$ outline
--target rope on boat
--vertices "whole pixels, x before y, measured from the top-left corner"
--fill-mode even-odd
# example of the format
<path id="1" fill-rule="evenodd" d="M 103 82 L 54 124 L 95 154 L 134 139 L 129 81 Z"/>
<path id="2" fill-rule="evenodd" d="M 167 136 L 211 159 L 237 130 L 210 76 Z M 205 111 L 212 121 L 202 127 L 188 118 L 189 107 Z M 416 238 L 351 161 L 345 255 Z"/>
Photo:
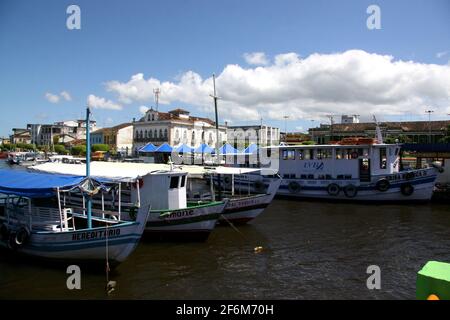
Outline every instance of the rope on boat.
<path id="1" fill-rule="evenodd" d="M 221 217 L 237 232 L 246 240 L 248 240 L 246 236 L 229 220 L 224 216 L 226 215 L 221 214 Z M 253 248 L 255 253 L 259 253 L 263 251 L 265 249 L 261 246 L 257 246 Z"/>

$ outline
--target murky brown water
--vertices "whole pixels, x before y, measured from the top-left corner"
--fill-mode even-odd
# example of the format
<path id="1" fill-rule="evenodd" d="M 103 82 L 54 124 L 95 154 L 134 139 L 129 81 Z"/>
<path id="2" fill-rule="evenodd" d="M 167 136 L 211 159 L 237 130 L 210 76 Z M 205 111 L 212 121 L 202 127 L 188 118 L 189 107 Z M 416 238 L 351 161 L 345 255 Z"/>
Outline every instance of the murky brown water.
<path id="1" fill-rule="evenodd" d="M 414 205 L 367 205 L 275 200 L 265 212 L 251 224 L 240 228 L 238 232 L 229 227 L 217 227 L 206 243 L 159 243 L 143 242 L 127 261 L 119 266 L 111 276 L 117 283 L 117 289 L 110 298 L 131 299 L 354 299 L 414 299 L 416 273 L 429 259 L 450 262 L 450 210 L 448 205 L 438 204 Z M 82 290 L 74 292 L 66 289 L 67 274 L 64 266 L 49 266 L 17 259 L 0 251 L 0 298 L 104 298 L 105 274 L 82 269 Z M 366 268 L 370 265 L 378 265 L 381 269 L 381 290 L 368 290 L 366 286 Z M 258 254 L 253 253 L 256 246 L 263 246 L 264 250 Z"/>

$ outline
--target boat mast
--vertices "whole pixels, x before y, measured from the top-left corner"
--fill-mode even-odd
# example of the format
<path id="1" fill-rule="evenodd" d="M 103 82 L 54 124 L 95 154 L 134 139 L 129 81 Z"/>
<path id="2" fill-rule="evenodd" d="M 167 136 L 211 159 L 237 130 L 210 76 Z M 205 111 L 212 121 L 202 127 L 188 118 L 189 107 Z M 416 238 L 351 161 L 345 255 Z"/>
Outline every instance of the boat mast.
<path id="1" fill-rule="evenodd" d="M 90 136 L 90 111 L 89 106 L 87 106 L 86 113 L 86 178 L 88 178 L 89 180 L 90 174 L 90 153 L 91 149 Z M 91 197 L 87 195 L 87 226 L 90 230 L 92 227 L 92 208 Z M 90 184 L 90 181 L 87 182 Z"/>
<path id="2" fill-rule="evenodd" d="M 216 151 L 217 165 L 220 166 L 219 143 L 219 127 L 218 112 L 217 103 L 218 97 L 216 93 L 215 76 L 215 74 L 213 74 L 213 81 L 214 95 L 212 96 L 214 100 L 215 113 L 215 117 L 216 137 Z M 218 176 L 218 196 L 220 201 L 222 197 L 221 192 L 221 177 L 219 173 Z"/>

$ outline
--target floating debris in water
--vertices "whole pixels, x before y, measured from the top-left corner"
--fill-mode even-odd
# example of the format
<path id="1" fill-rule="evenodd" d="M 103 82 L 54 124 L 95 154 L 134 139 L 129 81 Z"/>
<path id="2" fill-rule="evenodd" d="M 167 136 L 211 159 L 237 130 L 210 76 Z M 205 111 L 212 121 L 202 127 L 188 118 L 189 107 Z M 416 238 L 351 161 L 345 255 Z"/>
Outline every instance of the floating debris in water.
<path id="1" fill-rule="evenodd" d="M 254 252 L 257 253 L 258 253 L 262 252 L 264 248 L 262 246 L 258 246 L 254 248 Z"/>
<path id="2" fill-rule="evenodd" d="M 107 293 L 108 295 L 112 293 L 114 290 L 115 292 L 116 283 L 117 285 L 116 281 L 109 281 L 107 284 L 107 289 L 106 287 Z"/>

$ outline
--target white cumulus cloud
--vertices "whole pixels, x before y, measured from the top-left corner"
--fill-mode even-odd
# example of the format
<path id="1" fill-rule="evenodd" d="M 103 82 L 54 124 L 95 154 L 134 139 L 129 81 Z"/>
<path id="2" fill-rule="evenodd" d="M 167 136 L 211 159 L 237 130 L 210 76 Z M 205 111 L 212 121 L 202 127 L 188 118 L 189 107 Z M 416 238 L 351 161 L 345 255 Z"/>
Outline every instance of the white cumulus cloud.
<path id="1" fill-rule="evenodd" d="M 67 101 L 71 101 L 72 99 L 72 98 L 69 92 L 65 91 L 62 91 L 60 94 L 60 95 L 63 99 Z"/>
<path id="2" fill-rule="evenodd" d="M 45 92 L 45 97 L 50 103 L 54 103 L 54 104 L 58 103 L 60 99 L 59 96 L 48 92 L 46 94 Z"/>
<path id="3" fill-rule="evenodd" d="M 148 107 L 144 106 L 140 106 L 139 109 L 140 113 L 144 115 L 149 109 Z"/>
<path id="4" fill-rule="evenodd" d="M 264 52 L 255 52 L 251 53 L 244 53 L 244 55 L 243 56 L 247 64 L 252 65 L 264 65 L 262 66 L 269 64 L 269 61 L 266 56 Z"/>
<path id="5" fill-rule="evenodd" d="M 100 97 L 98 97 L 92 94 L 90 94 L 87 99 L 87 103 L 89 107 L 93 108 L 104 109 L 117 110 L 121 110 L 122 106 L 113 102 L 113 101 Z"/>
<path id="6" fill-rule="evenodd" d="M 329 114 L 350 114 L 357 113 L 363 116 L 375 115 L 388 115 L 411 114 L 422 115 L 427 106 L 432 106 L 436 114 L 450 113 L 450 65 L 427 64 L 411 61 L 396 60 L 393 56 L 365 52 L 361 50 L 349 50 L 344 52 L 325 54 L 316 53 L 304 58 L 295 53 L 285 53 L 275 56 L 273 62 L 264 66 L 246 67 L 234 64 L 228 64 L 216 78 L 216 83 L 219 97 L 219 114 L 222 119 L 256 121 L 262 117 L 268 120 L 282 120 L 284 115 L 288 114 L 291 120 L 319 118 Z M 164 81 L 151 77 L 146 79 L 142 73 L 135 74 L 127 81 L 110 81 L 106 83 L 106 90 L 116 95 L 120 102 L 127 104 L 153 102 L 153 88 L 161 88 L 160 104 L 181 102 L 208 113 L 213 112 L 213 101 L 209 95 L 213 92 L 212 77 L 204 79 L 195 71 L 186 71 L 175 81 Z"/>

